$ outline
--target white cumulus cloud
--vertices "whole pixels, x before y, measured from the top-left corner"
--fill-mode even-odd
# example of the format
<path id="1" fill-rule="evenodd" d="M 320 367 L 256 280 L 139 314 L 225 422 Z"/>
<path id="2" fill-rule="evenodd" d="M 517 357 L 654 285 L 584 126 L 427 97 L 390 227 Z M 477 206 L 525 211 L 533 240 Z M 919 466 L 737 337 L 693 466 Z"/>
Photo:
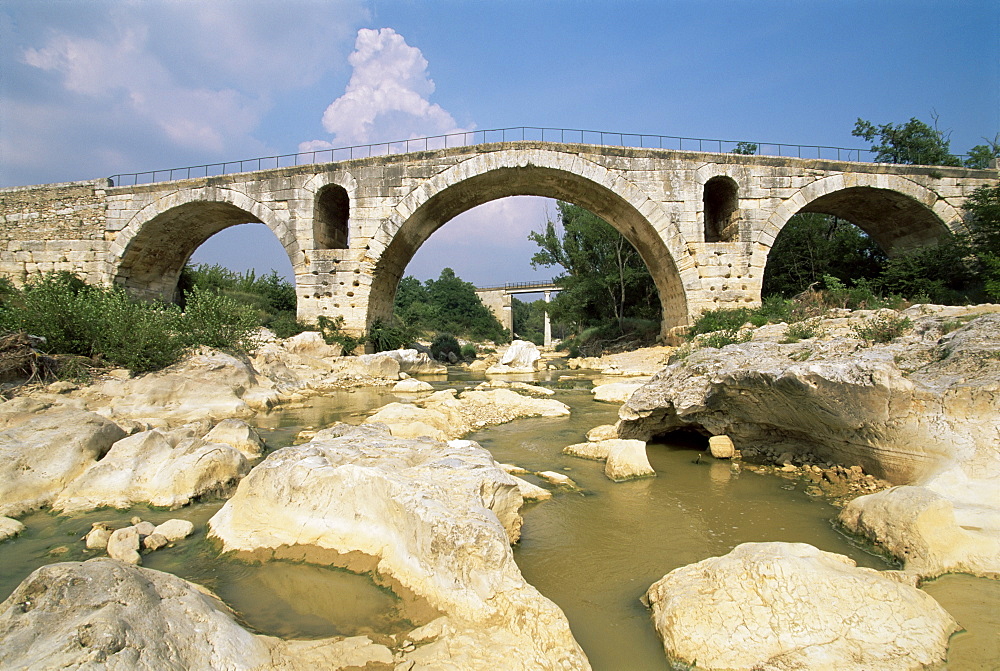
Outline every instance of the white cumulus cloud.
<path id="1" fill-rule="evenodd" d="M 462 132 L 452 115 L 429 99 L 436 88 L 428 73 L 428 63 L 418 48 L 408 45 L 403 37 L 390 28 L 362 29 L 358 31 L 354 52 L 348 58 L 353 71 L 344 93 L 327 107 L 322 118 L 323 128 L 334 136 L 332 141 L 316 140 L 301 143 L 300 151 L 308 151 L 341 146 Z"/>

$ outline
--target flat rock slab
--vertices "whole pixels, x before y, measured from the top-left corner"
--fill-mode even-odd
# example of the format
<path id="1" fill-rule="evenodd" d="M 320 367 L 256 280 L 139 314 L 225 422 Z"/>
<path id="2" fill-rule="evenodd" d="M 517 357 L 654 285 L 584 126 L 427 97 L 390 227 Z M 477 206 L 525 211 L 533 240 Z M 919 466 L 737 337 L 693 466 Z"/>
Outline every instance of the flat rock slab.
<path id="1" fill-rule="evenodd" d="M 930 595 L 890 577 L 893 573 L 857 567 L 851 559 L 798 543 L 745 543 L 724 556 L 711 558 L 672 571 L 649 588 L 646 596 L 667 657 L 674 664 L 733 671 L 883 671 L 924 668 L 944 660 L 950 635 L 959 628 L 952 618 Z"/>

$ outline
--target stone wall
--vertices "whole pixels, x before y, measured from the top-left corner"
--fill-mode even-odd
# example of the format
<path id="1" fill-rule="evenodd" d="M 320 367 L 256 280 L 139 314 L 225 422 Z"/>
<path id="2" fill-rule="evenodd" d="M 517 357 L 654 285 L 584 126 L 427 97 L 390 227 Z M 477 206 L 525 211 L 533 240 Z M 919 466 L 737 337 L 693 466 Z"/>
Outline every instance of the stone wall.
<path id="1" fill-rule="evenodd" d="M 0 275 L 20 285 L 30 276 L 56 271 L 76 272 L 88 282 L 99 283 L 106 281 L 106 265 L 108 245 L 105 234 L 106 189 L 110 183 L 105 179 L 87 181 L 0 189 L 0 226 L 4 234 L 0 242 Z"/>

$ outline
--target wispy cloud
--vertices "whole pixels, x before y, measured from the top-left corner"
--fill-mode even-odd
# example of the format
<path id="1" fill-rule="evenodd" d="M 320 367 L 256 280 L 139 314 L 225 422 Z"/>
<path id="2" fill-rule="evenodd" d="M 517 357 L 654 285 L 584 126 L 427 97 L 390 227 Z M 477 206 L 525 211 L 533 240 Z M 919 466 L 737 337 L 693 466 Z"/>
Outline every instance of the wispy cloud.
<path id="1" fill-rule="evenodd" d="M 363 29 L 358 31 L 354 52 L 348 57 L 353 73 L 344 93 L 327 107 L 322 118 L 323 128 L 334 136 L 332 140 L 315 140 L 299 144 L 302 152 L 347 145 L 442 134 L 463 131 L 449 112 L 429 100 L 435 88 L 428 71 L 428 63 L 418 48 L 408 45 L 403 37 L 389 27 L 377 30 Z"/>

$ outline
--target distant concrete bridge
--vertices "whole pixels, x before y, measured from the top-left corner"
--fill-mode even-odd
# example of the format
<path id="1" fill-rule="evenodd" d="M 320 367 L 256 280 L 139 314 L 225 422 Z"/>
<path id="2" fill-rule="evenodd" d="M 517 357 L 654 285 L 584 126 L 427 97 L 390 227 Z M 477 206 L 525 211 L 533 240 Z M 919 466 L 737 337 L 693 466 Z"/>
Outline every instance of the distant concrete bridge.
<path id="1" fill-rule="evenodd" d="M 488 307 L 504 328 L 513 334 L 514 330 L 512 303 L 512 297 L 517 294 L 542 293 L 546 303 L 550 302 L 551 294 L 562 290 L 554 282 L 534 281 L 529 282 L 509 283 L 499 286 L 476 288 L 476 293 L 485 306 Z M 544 337 L 543 346 L 551 348 L 552 342 L 550 317 L 547 310 L 544 314 Z"/>
<path id="2" fill-rule="evenodd" d="M 416 251 L 435 231 L 458 214 L 492 200 L 515 195 L 545 196 L 575 203 L 607 220 L 634 245 L 651 272 L 661 301 L 663 333 L 686 323 L 706 309 L 752 305 L 760 301 L 762 278 L 772 244 L 789 218 L 800 211 L 833 214 L 859 225 L 890 254 L 932 243 L 964 229 L 960 208 L 974 188 L 997 181 L 998 171 L 899 165 L 535 141 L 489 143 L 332 162 L 124 186 L 103 180 L 0 189 L 0 273 L 18 282 L 40 272 L 66 270 L 78 273 L 89 282 L 115 283 L 142 297 L 172 299 L 180 270 L 196 248 L 210 236 L 230 226 L 248 222 L 265 223 L 283 245 L 294 270 L 300 319 L 342 315 L 346 327 L 356 332 L 391 313 L 396 286 Z"/>

